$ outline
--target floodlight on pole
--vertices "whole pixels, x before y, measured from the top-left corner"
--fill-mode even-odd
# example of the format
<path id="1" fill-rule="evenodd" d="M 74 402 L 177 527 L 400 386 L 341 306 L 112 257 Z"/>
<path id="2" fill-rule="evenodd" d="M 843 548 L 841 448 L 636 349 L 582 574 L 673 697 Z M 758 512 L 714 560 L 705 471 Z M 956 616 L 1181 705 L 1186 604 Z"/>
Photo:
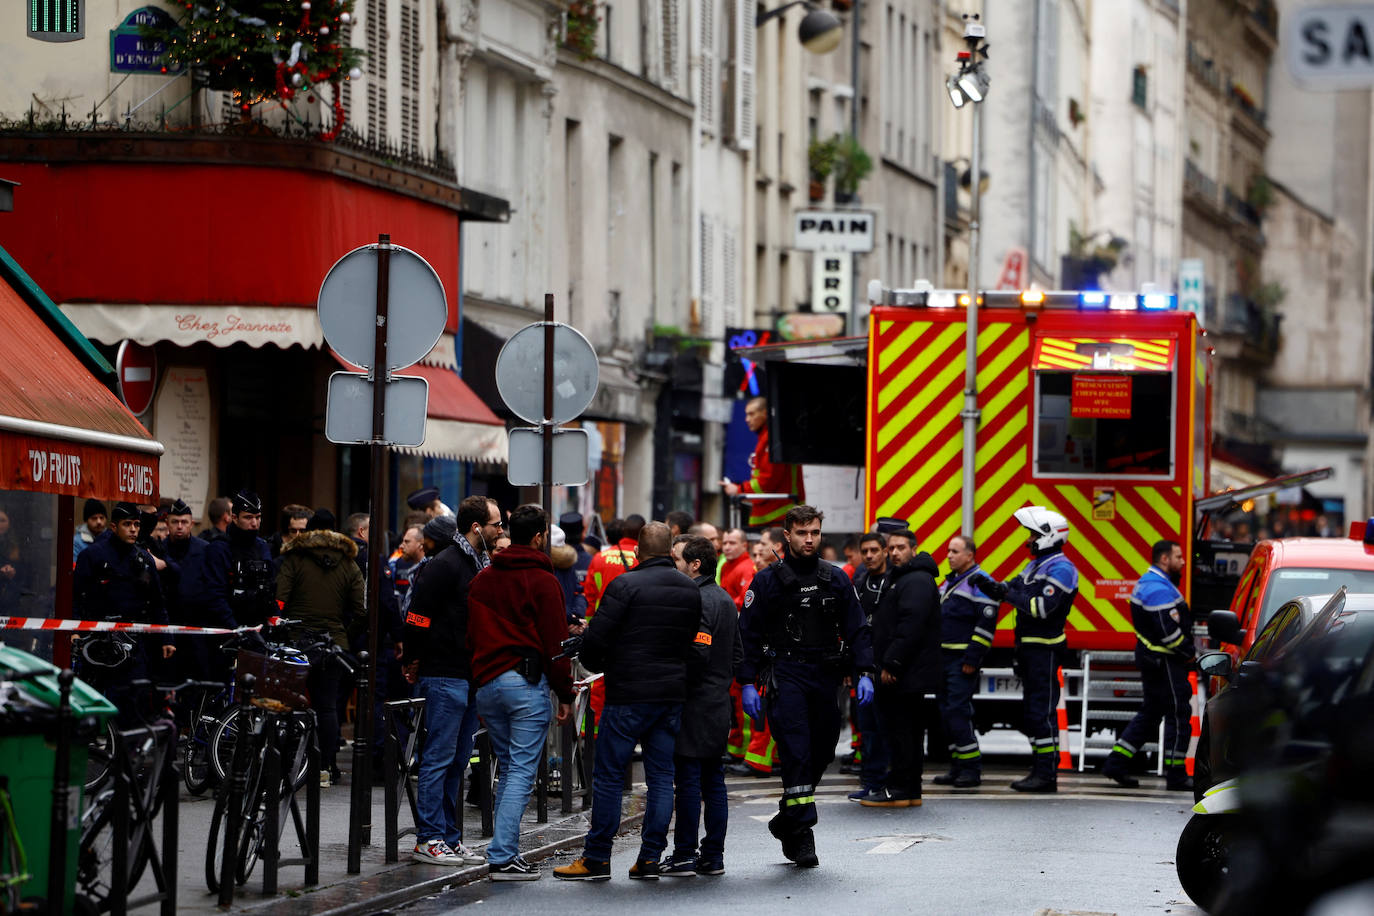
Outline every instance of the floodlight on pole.
<path id="1" fill-rule="evenodd" d="M 974 64 L 968 71 L 960 74 L 958 78 L 958 86 L 962 93 L 971 101 L 975 103 L 982 102 L 986 96 L 989 86 L 989 79 L 981 64 Z"/>
<path id="2" fill-rule="evenodd" d="M 794 6 L 803 5 L 809 10 L 798 27 L 798 40 L 808 52 L 819 54 L 825 54 L 834 51 L 843 39 L 843 27 L 839 19 L 831 13 L 812 5 L 811 0 L 792 0 L 778 7 L 756 15 L 756 27 L 760 27 L 770 20 L 781 16 Z"/>
<path id="3" fill-rule="evenodd" d="M 956 77 L 952 75 L 946 79 L 946 88 L 953 106 L 956 110 L 962 108 L 966 103 L 967 99 L 958 84 Z"/>

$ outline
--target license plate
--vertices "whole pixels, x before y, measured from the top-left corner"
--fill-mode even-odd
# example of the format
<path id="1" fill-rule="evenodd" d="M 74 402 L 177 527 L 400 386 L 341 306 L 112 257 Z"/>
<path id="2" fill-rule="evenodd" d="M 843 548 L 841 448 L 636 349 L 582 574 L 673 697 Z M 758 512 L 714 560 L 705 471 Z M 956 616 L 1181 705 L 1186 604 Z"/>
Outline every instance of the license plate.
<path id="1" fill-rule="evenodd" d="M 997 676 L 986 678 L 986 692 L 991 694 L 1004 693 L 1013 693 L 1018 694 L 1022 692 L 1022 683 L 1019 677 L 1012 676 Z"/>

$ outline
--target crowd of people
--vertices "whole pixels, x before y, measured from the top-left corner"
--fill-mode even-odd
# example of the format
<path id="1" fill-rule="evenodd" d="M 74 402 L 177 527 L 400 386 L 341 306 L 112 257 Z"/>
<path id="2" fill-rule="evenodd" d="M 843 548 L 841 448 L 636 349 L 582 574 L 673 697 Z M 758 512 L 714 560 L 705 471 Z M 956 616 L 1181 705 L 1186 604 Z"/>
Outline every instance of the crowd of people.
<path id="1" fill-rule="evenodd" d="M 981 758 L 971 703 L 1003 602 L 1014 608 L 1017 663 L 1024 686 L 1024 731 L 1032 744 L 1032 771 L 1011 787 L 1022 792 L 1055 792 L 1058 760 L 1056 671 L 1064 645 L 1064 626 L 1077 593 L 1077 572 L 1063 551 L 1070 529 L 1064 517 L 1042 506 L 1017 511 L 1030 559 L 1016 577 L 999 583 L 980 569 L 972 537 L 951 538 L 944 574 L 903 519 L 881 518 L 864 534 L 836 546 L 822 535 L 823 513 L 796 503 L 756 536 L 738 528 L 722 531 L 681 511 L 654 522 L 634 514 L 605 523 L 605 544 L 591 537 L 579 513 L 564 513 L 555 524 L 536 504 L 504 509 L 487 496 L 468 496 L 450 510 L 434 488 L 411 493 L 399 538 L 381 570 L 374 754 L 381 757 L 381 703 L 410 694 L 425 697 L 427 730 L 418 773 L 416 860 L 438 865 L 489 864 L 492 880 L 534 880 L 540 872 L 519 855 L 519 829 L 551 723 L 572 715 L 574 660 L 597 678 L 590 703 L 596 733 L 591 824 L 581 858 L 553 871 L 559 880 L 608 880 L 626 767 L 638 746 L 648 789 L 641 845 L 628 874 L 634 879 L 723 874 L 727 820 L 725 775 L 780 776 L 783 790 L 768 829 L 798 867 L 815 867 L 816 786 L 833 760 L 843 721 L 850 719 L 859 787 L 849 797 L 867 808 L 921 806 L 929 696 L 935 696 L 951 765 L 933 781 L 969 790 L 981 785 Z M 366 642 L 369 516 L 352 514 L 340 525 L 329 510 L 286 505 L 271 537 L 261 537 L 262 503 L 253 492 L 211 502 L 208 525 L 193 536 L 192 509 L 179 499 L 154 509 L 89 501 L 74 541 L 76 614 L 80 617 L 232 628 L 288 617 L 307 639 L 357 651 Z M 1191 651 L 1187 610 L 1176 587 L 1183 560 L 1178 544 L 1160 542 L 1131 602 L 1146 689 L 1145 709 L 1122 733 L 1104 774 L 1130 786 L 1129 759 L 1164 717 L 1169 787 L 1184 788 L 1188 711 L 1178 703 L 1178 682 Z M 125 717 L 135 714 L 138 698 L 120 685 L 169 668 L 189 677 L 226 676 L 229 662 L 208 638 L 130 639 L 129 659 L 105 689 Z M 486 726 L 500 774 L 494 808 L 494 836 L 483 856 L 464 843 L 461 787 L 479 721 Z M 340 710 L 349 691 L 332 653 L 312 658 L 308 688 L 319 719 L 324 787 L 339 781 Z"/>

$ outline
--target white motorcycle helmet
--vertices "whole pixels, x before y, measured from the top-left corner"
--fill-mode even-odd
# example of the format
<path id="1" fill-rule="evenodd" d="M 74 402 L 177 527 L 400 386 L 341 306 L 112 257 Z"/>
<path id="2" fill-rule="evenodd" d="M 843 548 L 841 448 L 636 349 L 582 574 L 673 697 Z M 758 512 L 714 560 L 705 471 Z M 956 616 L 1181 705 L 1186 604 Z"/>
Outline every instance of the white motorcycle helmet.
<path id="1" fill-rule="evenodd" d="M 1041 506 L 1027 506 L 1015 512 L 1014 517 L 1018 523 L 1032 533 L 1034 549 L 1037 554 L 1047 553 L 1060 548 L 1066 543 L 1069 533 L 1069 525 L 1066 518 L 1058 513 Z"/>

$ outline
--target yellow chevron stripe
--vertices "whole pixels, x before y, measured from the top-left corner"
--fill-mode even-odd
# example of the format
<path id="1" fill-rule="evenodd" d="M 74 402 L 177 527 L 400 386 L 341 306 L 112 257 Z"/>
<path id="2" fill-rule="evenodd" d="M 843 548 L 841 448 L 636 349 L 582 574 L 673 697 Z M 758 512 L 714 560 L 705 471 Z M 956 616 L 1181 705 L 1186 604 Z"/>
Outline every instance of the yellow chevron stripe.
<path id="1" fill-rule="evenodd" d="M 948 468 L 962 450 L 962 434 L 955 436 L 941 448 L 933 452 L 919 468 L 912 469 L 906 481 L 884 501 L 884 507 L 903 506 L 911 500 L 921 488 L 927 484 L 935 475 Z M 892 514 L 885 510 L 882 514 Z M 957 480 L 957 473 L 952 476 Z"/>
<path id="2" fill-rule="evenodd" d="M 1181 495 L 1181 487 L 1171 487 L 1168 491 L 1172 496 L 1172 501 L 1155 487 L 1141 487 L 1138 491 L 1152 509 L 1158 514 L 1160 518 L 1169 528 L 1171 532 L 1181 532 L 1181 517 L 1178 508 Z"/>
<path id="3" fill-rule="evenodd" d="M 1172 532 L 1160 532 L 1147 522 L 1134 506 L 1118 492 L 1115 500 L 1117 512 L 1123 525 L 1134 532 L 1141 540 L 1146 545 L 1152 544 L 1166 537 L 1173 538 L 1178 536 Z M 1149 561 L 1148 556 L 1142 556 L 1141 561 L 1142 569 Z M 1139 546 L 1134 549 L 1139 553 Z M 1132 555 L 1127 552 L 1126 556 Z"/>
<path id="4" fill-rule="evenodd" d="M 1086 591 L 1091 606 L 1103 619 L 1108 625 L 1111 630 L 1128 633 L 1133 632 L 1133 626 L 1127 617 L 1113 605 L 1109 599 L 1097 597 L 1095 591 L 1095 585 L 1090 579 L 1086 579 L 1080 576 L 1080 593 Z"/>
<path id="5" fill-rule="evenodd" d="M 933 326 L 930 322 L 913 322 L 908 324 L 891 340 L 883 343 L 879 352 L 878 369 L 880 373 L 886 372 L 895 361 L 902 356 L 914 341 L 926 330 Z M 893 324 L 889 322 L 883 329 L 883 337 Z"/>
<path id="6" fill-rule="evenodd" d="M 878 430 L 878 446 L 880 450 L 887 447 L 903 430 L 915 421 L 924 411 L 929 410 L 932 403 L 942 391 L 951 385 L 964 370 L 959 360 L 950 359 L 921 391 L 913 393 L 905 406 Z M 894 382 L 892 387 L 883 391 L 896 390 L 900 387 L 902 392 L 906 394 L 906 387 Z M 960 405 L 958 398 L 950 398 L 949 403 L 954 405 L 956 416 Z M 911 384 L 909 378 L 905 384 Z"/>
<path id="7" fill-rule="evenodd" d="M 894 378 L 885 384 L 879 393 L 878 404 L 879 411 L 885 410 L 898 398 L 907 393 L 910 385 L 925 371 L 930 363 L 918 356 Z M 948 327 L 937 335 L 933 341 L 924 348 L 922 356 L 929 355 L 935 359 L 945 359 L 948 363 L 945 371 L 941 372 L 941 377 L 947 374 L 949 365 L 962 372 L 962 363 L 952 346 L 953 340 L 964 335 L 964 323 Z M 928 400 L 918 395 L 912 399 L 899 417 L 892 420 L 884 430 L 896 423 L 914 407 L 917 413 Z M 928 392 L 932 386 L 928 386 L 922 392 Z"/>
<path id="8" fill-rule="evenodd" d="M 912 460 L 926 449 L 938 434 L 947 432 L 958 419 L 962 405 L 960 398 L 949 398 L 935 413 L 923 418 L 919 429 L 901 449 L 895 453 L 879 468 L 876 480 L 878 487 L 883 488 L 895 477 L 902 473 Z"/>
<path id="9" fill-rule="evenodd" d="M 980 506 L 988 499 L 992 497 L 1010 482 L 1012 478 L 1024 471 L 1026 464 L 1024 449 L 1017 449 L 1013 457 L 1008 459 L 990 475 L 983 478 L 975 490 L 975 504 Z M 1027 424 L 1023 417 L 1018 417 L 1009 422 L 1002 432 L 1009 438 L 1015 436 Z M 991 439 L 985 446 L 990 449 L 989 454 L 995 454 L 995 447 L 998 443 Z M 983 449 L 979 448 L 978 467 L 984 468 Z"/>
<path id="10" fill-rule="evenodd" d="M 977 384 L 980 392 L 984 391 L 1006 368 L 1025 352 L 1029 345 L 1029 334 L 1017 334 L 1005 343 L 1004 347 L 993 360 L 978 373 Z M 1027 380 L 1024 373 L 1018 373 L 1017 378 L 1021 383 L 1023 389 Z M 985 406 L 984 411 L 985 417 L 988 411 Z M 1009 329 L 1008 325 L 1000 326 Z"/>
<path id="11" fill-rule="evenodd" d="M 1087 558 L 1094 569 L 1107 578 L 1127 578 L 1133 570 L 1122 571 L 1106 559 L 1086 536 L 1074 539 L 1080 553 Z M 1061 485 L 1056 488 L 1064 504 L 1071 506 L 1084 522 L 1092 518 L 1092 508 L 1090 500 L 1084 493 L 1069 485 Z M 1106 540 L 1124 557 L 1132 556 L 1136 552 L 1125 539 L 1120 537 L 1110 525 L 1099 528 L 1090 528 L 1089 530 Z M 1089 531 L 1083 531 L 1084 536 Z"/>
<path id="12" fill-rule="evenodd" d="M 1023 420 L 1030 413 L 1027 407 L 1015 403 L 1024 393 L 1029 384 L 1028 375 L 1019 373 L 1016 378 L 1008 380 L 1007 384 L 993 395 L 983 409 L 982 423 L 984 428 L 988 425 L 997 421 L 1002 413 L 1010 408 L 1017 411 Z"/>

